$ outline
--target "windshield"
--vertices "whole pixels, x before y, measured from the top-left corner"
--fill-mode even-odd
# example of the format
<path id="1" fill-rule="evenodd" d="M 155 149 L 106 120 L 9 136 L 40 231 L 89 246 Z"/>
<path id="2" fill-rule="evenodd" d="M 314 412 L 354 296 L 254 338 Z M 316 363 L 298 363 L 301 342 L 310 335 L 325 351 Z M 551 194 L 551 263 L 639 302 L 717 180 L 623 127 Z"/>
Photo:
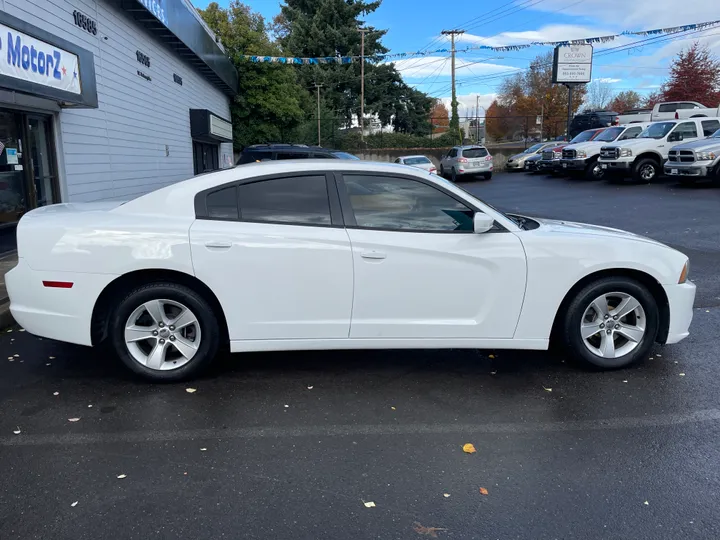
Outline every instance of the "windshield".
<path id="1" fill-rule="evenodd" d="M 625 129 L 621 127 L 616 127 L 612 128 L 608 128 L 597 137 L 594 141 L 611 142 L 615 140 Z"/>
<path id="2" fill-rule="evenodd" d="M 420 157 L 414 157 L 404 158 L 404 163 L 407 165 L 430 164 L 431 162 L 428 158 L 423 156 L 418 156 Z"/>
<path id="3" fill-rule="evenodd" d="M 661 122 L 659 123 L 652 124 L 645 129 L 645 130 L 641 132 L 638 138 L 646 138 L 661 139 L 665 137 L 676 124 L 673 122 Z"/>
<path id="4" fill-rule="evenodd" d="M 360 158 L 349 153 L 343 152 L 332 152 L 333 155 L 340 159 L 359 160 Z"/>
<path id="5" fill-rule="evenodd" d="M 544 147 L 545 143 L 540 143 L 534 145 L 527 149 L 522 153 L 525 153 L 530 154 L 535 153 L 542 149 Z"/>
<path id="6" fill-rule="evenodd" d="M 586 142 L 590 140 L 593 136 L 595 134 L 595 130 L 589 130 L 580 133 L 570 141 L 571 145 L 573 143 Z"/>
<path id="7" fill-rule="evenodd" d="M 719 129 L 708 138 L 720 138 L 720 129 Z"/>
<path id="8" fill-rule="evenodd" d="M 481 147 L 474 148 L 468 148 L 462 150 L 462 156 L 468 158 L 475 158 L 486 157 L 488 153 L 486 149 Z"/>

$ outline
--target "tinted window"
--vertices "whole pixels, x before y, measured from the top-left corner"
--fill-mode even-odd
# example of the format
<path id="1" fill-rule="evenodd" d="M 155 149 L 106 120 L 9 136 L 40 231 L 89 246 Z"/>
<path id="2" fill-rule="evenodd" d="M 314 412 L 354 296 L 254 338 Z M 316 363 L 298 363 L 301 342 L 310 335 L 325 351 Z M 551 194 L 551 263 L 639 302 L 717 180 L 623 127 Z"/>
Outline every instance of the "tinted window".
<path id="1" fill-rule="evenodd" d="M 239 185 L 238 190 L 238 198 L 240 206 L 240 219 L 251 221 L 292 223 L 297 224 L 320 225 L 329 225 L 331 221 L 326 181 L 324 176 L 304 176 L 297 177 L 274 179 Z"/>
<path id="2" fill-rule="evenodd" d="M 619 140 L 624 140 L 636 138 L 641 132 L 642 131 L 642 127 L 638 126 L 637 127 L 633 127 L 626 130 L 622 135 Z"/>
<path id="3" fill-rule="evenodd" d="M 403 163 L 401 162 L 403 161 L 399 158 L 397 158 L 394 162 L 394 163 L 399 164 Z"/>
<path id="4" fill-rule="evenodd" d="M 272 158 L 272 154 L 268 151 L 250 150 L 244 150 L 238 162 L 240 164 L 250 163 L 263 160 Z"/>
<path id="5" fill-rule="evenodd" d="M 704 136 L 708 137 L 713 135 L 720 127 L 720 121 L 716 120 L 705 120 L 701 122 Z"/>
<path id="6" fill-rule="evenodd" d="M 427 158 L 422 156 L 418 156 L 420 157 L 415 157 L 405 158 L 404 160 L 404 164 L 409 165 L 428 164 L 432 162 Z"/>
<path id="7" fill-rule="evenodd" d="M 698 137 L 697 133 L 696 124 L 693 122 L 684 122 L 680 123 L 674 131 L 676 133 L 681 133 L 684 138 L 689 138 Z"/>
<path id="8" fill-rule="evenodd" d="M 611 142 L 615 140 L 625 129 L 621 127 L 615 127 L 613 128 L 609 128 L 598 135 L 594 140 L 601 142 Z M 638 128 L 638 133 L 640 131 Z"/>
<path id="9" fill-rule="evenodd" d="M 329 159 L 333 159 L 333 156 L 331 155 L 326 154 L 322 153 L 316 153 L 312 154 L 312 156 L 313 159 L 321 159 L 325 158 Z"/>
<path id="10" fill-rule="evenodd" d="M 474 148 L 463 149 L 462 152 L 463 157 L 470 158 L 477 158 L 486 157 L 488 154 L 487 149 L 480 147 Z"/>
<path id="11" fill-rule="evenodd" d="M 457 153 L 457 149 L 453 148 L 449 153 L 448 156 L 452 158 L 456 157 L 458 152 Z"/>
<path id="12" fill-rule="evenodd" d="M 680 103 L 682 104 L 678 104 L 677 109 L 682 110 L 695 109 L 699 108 L 698 106 L 692 103 Z"/>
<path id="13" fill-rule="evenodd" d="M 363 228 L 436 232 L 459 231 L 473 231 L 473 210 L 438 189 L 420 182 L 404 178 L 358 175 L 344 175 L 344 182 L 358 226 Z"/>
<path id="14" fill-rule="evenodd" d="M 308 153 L 292 152 L 278 152 L 276 156 L 277 160 L 300 159 L 310 158 Z"/>
<path id="15" fill-rule="evenodd" d="M 342 159 L 357 160 L 361 160 L 358 157 L 352 154 L 345 152 L 333 152 L 333 155 L 337 158 Z"/>
<path id="16" fill-rule="evenodd" d="M 570 143 L 576 143 L 589 141 L 595 135 L 596 131 L 592 130 L 588 130 L 583 132 L 579 134 L 570 141 Z"/>
<path id="17" fill-rule="evenodd" d="M 659 106 L 659 112 L 674 112 L 679 108 L 679 104 L 665 104 Z"/>
<path id="18" fill-rule="evenodd" d="M 207 213 L 209 218 L 224 219 L 238 219 L 238 203 L 235 186 L 223 189 L 211 193 L 207 195 L 206 200 Z"/>

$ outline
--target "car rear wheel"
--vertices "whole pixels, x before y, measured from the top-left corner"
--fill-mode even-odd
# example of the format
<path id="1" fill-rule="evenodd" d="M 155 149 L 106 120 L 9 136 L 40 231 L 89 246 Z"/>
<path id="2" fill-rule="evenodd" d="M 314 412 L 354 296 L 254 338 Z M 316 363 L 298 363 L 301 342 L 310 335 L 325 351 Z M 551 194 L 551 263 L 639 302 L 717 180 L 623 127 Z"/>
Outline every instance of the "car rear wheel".
<path id="1" fill-rule="evenodd" d="M 441 164 L 440 169 L 440 176 L 444 178 L 445 178 L 445 171 L 443 166 Z"/>
<path id="2" fill-rule="evenodd" d="M 457 180 L 457 176 L 456 169 L 453 167 L 451 170 L 451 176 L 450 180 L 453 182 L 456 182 Z"/>
<path id="3" fill-rule="evenodd" d="M 563 327 L 563 340 L 570 353 L 585 364 L 596 368 L 607 369 L 615 369 L 625 367 L 646 356 L 656 339 L 659 326 L 659 310 L 656 300 L 644 285 L 632 279 L 624 277 L 599 279 L 583 288 L 570 303 L 564 316 Z"/>
<path id="4" fill-rule="evenodd" d="M 633 168 L 633 178 L 636 182 L 645 183 L 649 183 L 656 179 L 659 174 L 660 169 L 658 163 L 654 160 L 650 158 L 645 158 L 638 161 Z"/>
<path id="5" fill-rule="evenodd" d="M 219 342 L 219 325 L 215 314 L 209 304 L 199 295 L 187 287 L 172 283 L 153 283 L 133 289 L 119 303 L 110 320 L 110 340 L 115 353 L 130 370 L 146 378 L 157 381 L 177 381 L 195 376 L 211 362 L 217 353 Z"/>
<path id="6" fill-rule="evenodd" d="M 492 177 L 492 173 L 490 172 L 486 173 L 482 173 L 484 174 L 482 175 L 485 180 L 490 180 Z"/>

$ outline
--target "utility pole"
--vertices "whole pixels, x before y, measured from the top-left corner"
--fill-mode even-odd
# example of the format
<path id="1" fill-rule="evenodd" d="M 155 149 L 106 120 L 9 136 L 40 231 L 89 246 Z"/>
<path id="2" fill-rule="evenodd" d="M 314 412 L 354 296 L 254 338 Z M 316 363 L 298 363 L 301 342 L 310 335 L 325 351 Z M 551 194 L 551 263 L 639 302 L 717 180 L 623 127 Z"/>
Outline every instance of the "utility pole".
<path id="1" fill-rule="evenodd" d="M 544 103 L 541 104 L 540 129 L 540 142 L 543 142 L 543 135 L 544 111 Z"/>
<path id="2" fill-rule="evenodd" d="M 321 130 L 320 107 L 320 95 L 319 90 L 323 85 L 315 83 L 315 86 L 317 94 L 317 128 L 318 146 L 321 146 Z"/>
<path id="3" fill-rule="evenodd" d="M 444 30 L 440 33 L 443 35 L 450 35 L 451 39 L 451 85 L 452 89 L 451 108 L 451 128 L 453 131 L 458 130 L 454 135 L 459 135 L 459 122 L 457 107 L 455 76 L 455 57 L 456 53 L 455 44 L 455 36 L 462 34 L 465 32 L 464 30 L 454 29 L 452 30 Z M 455 126 L 453 120 L 457 120 L 458 124 Z"/>
<path id="4" fill-rule="evenodd" d="M 364 66 L 365 62 L 364 57 L 364 52 L 365 34 L 369 30 L 365 28 L 359 28 L 358 30 L 361 35 L 361 109 L 360 116 L 361 138 L 361 142 L 365 143 L 364 142 Z"/>
<path id="5" fill-rule="evenodd" d="M 479 135 L 479 95 L 480 94 L 476 95 L 476 144 L 480 144 Z"/>
<path id="6" fill-rule="evenodd" d="M 567 130 L 566 135 L 568 142 L 570 139 L 570 128 L 572 120 L 573 98 L 573 89 L 575 84 L 571 83 L 567 83 L 566 85 L 568 89 L 568 105 Z"/>

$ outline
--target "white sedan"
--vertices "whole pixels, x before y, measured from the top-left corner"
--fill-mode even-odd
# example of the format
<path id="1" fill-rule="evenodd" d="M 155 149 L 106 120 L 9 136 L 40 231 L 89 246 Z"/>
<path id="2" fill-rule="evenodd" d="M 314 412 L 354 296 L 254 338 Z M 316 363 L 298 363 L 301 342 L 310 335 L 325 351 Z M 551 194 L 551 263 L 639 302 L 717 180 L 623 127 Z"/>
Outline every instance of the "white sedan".
<path id="1" fill-rule="evenodd" d="M 619 368 L 646 356 L 654 342 L 676 343 L 688 335 L 696 286 L 687 280 L 688 260 L 684 254 L 647 238 L 609 228 L 503 214 L 455 185 L 427 172 L 393 164 L 304 160 L 259 163 L 192 178 L 125 203 L 58 204 L 27 213 L 17 226 L 19 264 L 6 277 L 13 317 L 32 334 L 91 347 L 107 341 L 122 361 L 136 373 L 157 380 L 177 380 L 195 375 L 212 361 L 221 345 L 234 352 L 283 350 L 424 348 L 547 349 L 553 339 L 565 345 L 574 357 L 601 368 Z"/>
<path id="2" fill-rule="evenodd" d="M 432 161 L 427 157 L 423 155 L 414 155 L 410 156 L 401 156 L 395 159 L 394 163 L 407 165 L 410 166 L 425 170 L 432 173 L 436 173 L 437 171 L 436 167 Z"/>

